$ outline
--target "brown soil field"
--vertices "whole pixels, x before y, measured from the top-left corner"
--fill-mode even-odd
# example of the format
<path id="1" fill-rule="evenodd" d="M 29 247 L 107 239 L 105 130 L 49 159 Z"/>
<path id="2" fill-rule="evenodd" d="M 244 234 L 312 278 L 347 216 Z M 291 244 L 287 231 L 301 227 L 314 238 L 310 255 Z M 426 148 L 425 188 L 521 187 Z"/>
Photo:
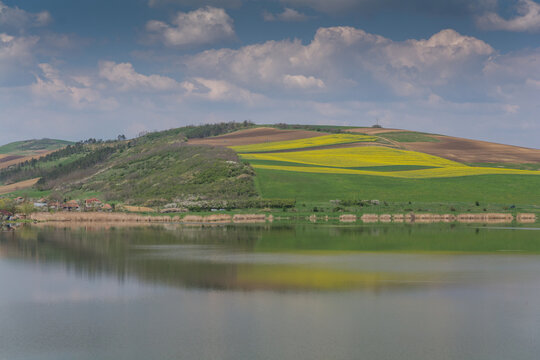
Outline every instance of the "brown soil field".
<path id="1" fill-rule="evenodd" d="M 371 135 L 386 133 L 395 132 L 411 132 L 407 130 L 397 129 L 377 128 L 373 128 L 369 127 L 370 128 L 355 128 L 345 130 L 348 132 L 357 133 L 361 133 Z"/>
<path id="2" fill-rule="evenodd" d="M 23 157 L 24 156 L 14 155 L 0 155 L 0 163 L 6 162 L 18 159 Z"/>
<path id="3" fill-rule="evenodd" d="M 51 151 L 43 151 L 35 155 L 29 156 L 6 155 L 0 155 L 0 169 L 6 168 L 12 165 L 16 165 L 20 163 L 24 162 L 28 160 L 32 160 L 34 158 L 38 159 L 51 153 L 57 150 L 53 150 Z"/>
<path id="4" fill-rule="evenodd" d="M 31 187 L 35 184 L 36 184 L 39 179 L 40 178 L 34 178 L 36 179 L 32 179 L 19 182 L 7 185 L 0 186 L 0 195 L 9 193 L 18 190 L 26 189 Z"/>
<path id="5" fill-rule="evenodd" d="M 360 142 L 358 143 L 349 143 L 328 145 L 316 146 L 306 148 L 288 149 L 279 150 L 265 151 L 257 152 L 257 154 L 270 153 L 281 153 L 298 152 L 316 150 L 330 149 L 345 148 L 361 147 L 370 146 L 376 146 L 389 147 L 394 148 L 400 146 L 394 145 L 388 145 L 374 142 Z"/>
<path id="6" fill-rule="evenodd" d="M 199 139 L 189 139 L 188 144 L 201 145 L 226 146 L 248 145 L 269 142 L 293 140 L 308 138 L 327 135 L 327 133 L 322 132 L 299 130 L 283 130 L 272 128 L 261 127 L 257 128 L 242 130 L 228 134 L 214 137 Z"/>
<path id="7" fill-rule="evenodd" d="M 412 150 L 438 156 L 459 162 L 500 163 L 540 163 L 540 150 L 500 144 L 454 137 L 440 136 L 432 136 L 440 140 L 439 142 L 416 142 L 400 143 L 401 146 L 408 150 Z"/>

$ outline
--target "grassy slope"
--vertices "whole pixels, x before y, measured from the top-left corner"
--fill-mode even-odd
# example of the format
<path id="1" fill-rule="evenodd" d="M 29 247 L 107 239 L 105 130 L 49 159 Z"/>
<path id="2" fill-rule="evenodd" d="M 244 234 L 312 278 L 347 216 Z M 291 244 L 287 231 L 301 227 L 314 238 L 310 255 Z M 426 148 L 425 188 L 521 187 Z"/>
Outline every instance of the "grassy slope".
<path id="1" fill-rule="evenodd" d="M 390 132 L 378 134 L 378 136 L 394 141 L 399 142 L 439 142 L 440 140 L 429 135 L 432 134 L 427 134 L 415 132 Z"/>
<path id="2" fill-rule="evenodd" d="M 55 179 L 41 192 L 32 191 L 28 194 L 35 198 L 56 191 L 74 198 L 82 198 L 95 195 L 109 200 L 128 201 L 139 204 L 158 199 L 169 201 L 177 197 L 195 197 L 203 199 L 224 198 L 241 198 L 255 196 L 257 192 L 267 199 L 294 198 L 301 202 L 311 203 L 324 202 L 334 199 L 378 199 L 390 202 L 453 203 L 473 203 L 509 205 L 513 204 L 540 205 L 540 177 L 523 175 L 487 175 L 464 177 L 429 179 L 400 179 L 375 176 L 306 173 L 257 169 L 254 185 L 249 167 L 226 162 L 237 160 L 236 155 L 228 149 L 199 146 L 182 146 L 185 131 L 201 131 L 196 127 L 183 129 L 177 129 L 151 134 L 133 141 L 131 146 L 115 152 L 107 160 L 79 173 L 69 173 Z M 60 165 L 66 166 L 80 159 L 86 153 L 73 155 L 40 165 L 45 169 Z M 393 167 L 380 167 L 379 171 L 398 170 Z M 88 152 L 101 145 L 88 146 Z"/>
<path id="3" fill-rule="evenodd" d="M 192 146 L 179 143 L 173 144 L 165 144 L 161 141 L 138 145 L 113 155 L 107 162 L 100 167 L 102 171 L 83 182 L 79 189 L 85 191 L 98 191 L 105 194 L 107 198 L 115 200 L 130 200 L 135 203 L 141 203 L 153 199 L 163 199 L 170 201 L 177 197 L 186 197 L 193 196 L 208 199 L 235 199 L 249 197 L 256 195 L 249 167 L 240 162 L 232 150 L 205 146 Z M 78 186 L 71 186 L 72 190 Z"/>
<path id="4" fill-rule="evenodd" d="M 470 202 L 479 201 L 484 203 L 503 204 L 540 204 L 540 176 L 524 175 L 485 175 L 450 178 L 424 179 L 399 179 L 375 176 L 300 173 L 295 172 L 256 169 L 256 183 L 264 198 L 295 198 L 299 201 L 328 201 L 334 199 L 376 199 L 392 202 Z"/>
<path id="5" fill-rule="evenodd" d="M 38 197 L 56 193 L 60 196 L 70 198 L 83 198 L 94 196 L 107 200 L 130 201 L 139 205 L 148 201 L 169 202 L 177 197 L 184 198 L 234 200 L 250 198 L 257 195 L 252 178 L 253 173 L 250 167 L 239 160 L 233 150 L 206 146 L 192 146 L 185 143 L 186 137 L 200 137 L 233 131 L 239 128 L 249 128 L 252 124 L 229 123 L 196 127 L 192 126 L 153 133 L 130 141 L 80 144 L 75 147 L 77 151 L 72 151 L 68 148 L 54 154 L 63 154 L 50 159 L 40 159 L 34 164 L 29 164 L 19 168 L 0 172 L 0 182 L 10 183 L 36 177 L 43 177 L 38 186 L 41 192 L 34 189 L 20 190 L 17 194 Z"/>
<path id="6" fill-rule="evenodd" d="M 73 142 L 61 140 L 51 139 L 43 139 L 37 140 L 29 140 L 14 142 L 1 146 L 0 147 L 0 154 L 25 155 L 33 155 L 36 151 L 45 150 L 49 151 L 58 149 L 64 147 L 68 145 L 73 144 Z"/>

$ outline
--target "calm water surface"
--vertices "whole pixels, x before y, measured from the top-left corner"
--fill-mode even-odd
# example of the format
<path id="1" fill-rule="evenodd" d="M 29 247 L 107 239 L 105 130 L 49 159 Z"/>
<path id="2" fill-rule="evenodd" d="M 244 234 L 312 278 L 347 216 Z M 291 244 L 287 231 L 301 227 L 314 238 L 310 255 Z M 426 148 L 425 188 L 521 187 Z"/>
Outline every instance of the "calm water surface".
<path id="1" fill-rule="evenodd" d="M 0 234 L 0 360 L 36 359 L 295 359 L 538 359 L 540 352 L 540 230 L 533 228 L 495 228 L 442 225 L 337 226 L 336 225 L 300 225 L 187 227 L 167 226 L 123 228 L 83 227 L 28 227 Z"/>

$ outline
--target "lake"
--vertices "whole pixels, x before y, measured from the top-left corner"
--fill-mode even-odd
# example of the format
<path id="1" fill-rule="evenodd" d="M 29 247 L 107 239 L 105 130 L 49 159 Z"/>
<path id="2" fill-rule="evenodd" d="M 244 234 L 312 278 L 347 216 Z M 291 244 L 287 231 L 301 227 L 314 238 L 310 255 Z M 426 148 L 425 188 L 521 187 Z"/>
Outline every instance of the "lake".
<path id="1" fill-rule="evenodd" d="M 447 224 L 402 225 L 265 224 L 200 226 L 172 225 L 125 227 L 93 225 L 47 226 L 28 226 L 0 233 L 0 360 L 35 359 L 296 359 L 539 359 L 540 349 L 540 229 L 532 227 L 497 227 Z"/>

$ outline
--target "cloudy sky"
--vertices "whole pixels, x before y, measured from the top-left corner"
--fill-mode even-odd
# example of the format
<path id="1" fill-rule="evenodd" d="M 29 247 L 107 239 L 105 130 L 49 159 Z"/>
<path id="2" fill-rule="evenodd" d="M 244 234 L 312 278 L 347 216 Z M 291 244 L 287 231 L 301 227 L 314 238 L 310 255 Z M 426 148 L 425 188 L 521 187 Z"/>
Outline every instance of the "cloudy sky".
<path id="1" fill-rule="evenodd" d="M 0 143 L 30 138 L 49 137 L 77 140 L 93 137 L 107 139 L 122 134 L 132 137 L 144 130 L 158 130 L 198 123 L 250 120 L 260 124 L 277 122 L 369 126 L 377 122 L 385 126 L 453 135 L 538 148 L 540 144 L 540 2 L 532 0 L 210 0 L 26 0 L 22 1 L 0 0 Z"/>

